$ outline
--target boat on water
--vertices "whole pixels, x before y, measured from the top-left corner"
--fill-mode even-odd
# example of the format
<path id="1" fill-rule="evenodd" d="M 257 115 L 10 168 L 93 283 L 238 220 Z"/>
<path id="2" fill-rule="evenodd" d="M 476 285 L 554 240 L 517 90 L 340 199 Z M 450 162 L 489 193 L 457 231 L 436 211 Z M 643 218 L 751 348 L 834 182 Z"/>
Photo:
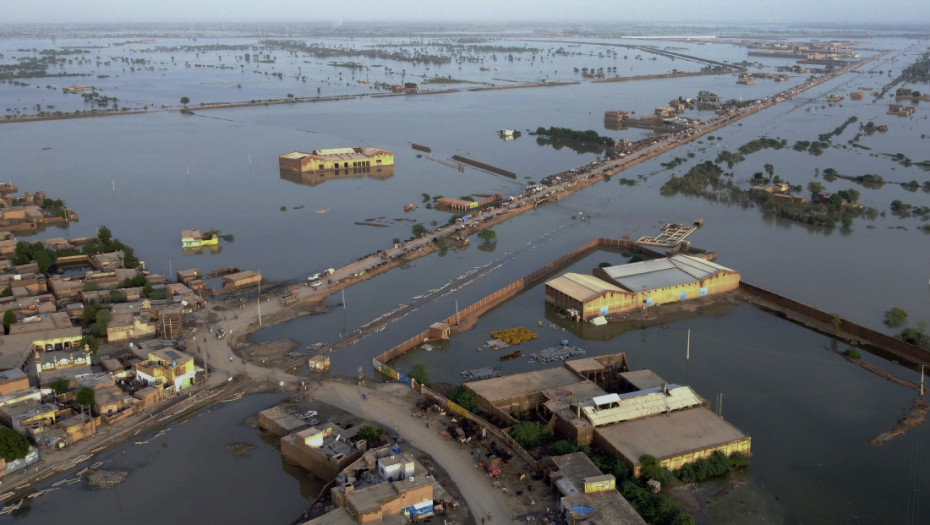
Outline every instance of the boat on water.
<path id="1" fill-rule="evenodd" d="M 410 212 L 418 208 L 418 206 L 414 204 L 408 204 L 404 206 L 404 211 L 406 212 Z"/>

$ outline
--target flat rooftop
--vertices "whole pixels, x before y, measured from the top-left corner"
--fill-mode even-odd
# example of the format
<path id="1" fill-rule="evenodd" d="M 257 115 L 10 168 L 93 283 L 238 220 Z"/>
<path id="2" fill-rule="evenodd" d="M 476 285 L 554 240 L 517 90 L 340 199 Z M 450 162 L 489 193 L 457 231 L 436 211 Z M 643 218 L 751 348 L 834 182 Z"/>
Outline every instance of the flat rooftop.
<path id="1" fill-rule="evenodd" d="M 550 457 L 558 470 L 552 473 L 552 477 L 560 477 L 557 485 L 568 503 L 576 503 L 582 506 L 592 506 L 595 510 L 595 515 L 585 520 L 585 524 L 606 524 L 642 525 L 646 523 L 616 489 L 584 494 L 584 482 L 586 478 L 600 477 L 607 478 L 583 452 L 577 452 L 572 454 Z"/>
<path id="2" fill-rule="evenodd" d="M 640 456 L 647 454 L 659 459 L 681 455 L 693 451 L 747 438 L 744 433 L 706 408 L 702 406 L 693 408 L 621 423 L 594 429 L 598 434 L 629 461 L 634 465 L 638 465 Z"/>
<path id="3" fill-rule="evenodd" d="M 556 388 L 563 388 L 583 382 L 576 374 L 564 367 L 558 367 L 529 372 L 465 383 L 464 385 L 475 392 L 476 394 L 493 403 L 497 400 L 502 400 L 529 395 L 534 393 Z"/>
<path id="4" fill-rule="evenodd" d="M 645 390 L 651 388 L 659 387 L 668 383 L 665 380 L 652 371 L 647 369 L 632 371 L 620 373 L 619 375 L 638 390 Z"/>

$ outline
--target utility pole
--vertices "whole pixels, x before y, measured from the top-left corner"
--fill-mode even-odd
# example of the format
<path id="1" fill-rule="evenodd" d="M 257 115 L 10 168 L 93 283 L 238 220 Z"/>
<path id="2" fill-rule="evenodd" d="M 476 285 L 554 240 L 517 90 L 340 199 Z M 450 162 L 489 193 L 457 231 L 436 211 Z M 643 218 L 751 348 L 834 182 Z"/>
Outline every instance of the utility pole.
<path id="1" fill-rule="evenodd" d="M 259 326 L 262 326 L 261 307 L 261 280 L 260 278 L 258 285 L 257 311 L 258 317 L 258 322 Z M 260 269 L 259 272 L 260 274 Z"/>
<path id="2" fill-rule="evenodd" d="M 690 335 L 691 331 L 689 327 L 687 335 L 686 356 L 686 386 L 689 386 L 689 375 L 690 353 Z"/>
<path id="3" fill-rule="evenodd" d="M 345 288 L 342 288 L 341 290 L 342 304 L 345 311 L 346 309 L 346 303 L 344 291 Z"/>
<path id="4" fill-rule="evenodd" d="M 920 389 L 920 393 L 921 399 L 924 395 L 924 365 L 921 365 L 921 374 Z"/>
<path id="5" fill-rule="evenodd" d="M 457 327 L 459 324 L 459 311 L 457 299 L 455 301 L 455 323 Z"/>

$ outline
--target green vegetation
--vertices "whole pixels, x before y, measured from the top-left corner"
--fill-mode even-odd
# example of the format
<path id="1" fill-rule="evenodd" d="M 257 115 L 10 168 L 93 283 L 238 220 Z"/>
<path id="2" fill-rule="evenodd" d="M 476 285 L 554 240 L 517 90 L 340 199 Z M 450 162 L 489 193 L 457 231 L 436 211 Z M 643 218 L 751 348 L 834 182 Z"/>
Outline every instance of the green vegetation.
<path id="1" fill-rule="evenodd" d="M 85 347 L 89 350 L 92 355 L 96 356 L 99 349 L 100 344 L 98 339 L 92 334 L 88 334 L 82 338 L 80 345 L 82 348 Z"/>
<path id="2" fill-rule="evenodd" d="M 95 301 L 91 300 L 84 304 L 83 319 L 84 323 L 90 325 L 90 329 L 91 333 L 98 337 L 102 337 L 106 336 L 107 327 L 112 317 L 110 311 L 105 309 Z"/>
<path id="3" fill-rule="evenodd" d="M 722 451 L 715 451 L 711 456 L 687 463 L 673 473 L 674 475 L 684 483 L 693 483 L 703 481 L 709 478 L 719 476 L 738 468 L 744 467 L 749 465 L 749 458 L 745 455 L 739 452 L 734 452 L 728 458 Z"/>
<path id="4" fill-rule="evenodd" d="M 82 387 L 76 392 L 75 403 L 78 406 L 88 410 L 92 409 L 95 403 L 95 391 L 89 387 Z"/>
<path id="5" fill-rule="evenodd" d="M 649 480 L 651 479 L 660 482 L 663 486 L 668 484 L 672 476 L 670 471 L 664 467 L 660 466 L 656 458 L 649 455 L 644 455 L 640 457 L 640 478 L 644 480 Z"/>
<path id="6" fill-rule="evenodd" d="M 418 223 L 412 226 L 412 232 L 414 236 L 419 236 L 424 234 L 427 232 L 427 228 L 422 224 Z"/>
<path id="7" fill-rule="evenodd" d="M 3 320 L 4 332 L 5 334 L 9 334 L 9 330 L 11 325 L 17 323 L 17 317 L 15 313 L 11 310 L 6 310 L 3 316 Z"/>
<path id="8" fill-rule="evenodd" d="M 576 442 L 568 440 L 557 440 L 549 445 L 549 455 L 558 456 L 577 452 L 579 448 Z"/>
<path id="9" fill-rule="evenodd" d="M 525 449 L 532 449 L 537 447 L 552 437 L 552 431 L 548 428 L 543 426 L 538 423 L 529 421 L 522 421 L 510 430 L 511 437 Z"/>
<path id="10" fill-rule="evenodd" d="M 123 303 L 128 301 L 126 294 L 122 291 L 118 290 L 109 290 L 109 298 L 111 303 Z"/>
<path id="11" fill-rule="evenodd" d="M 846 356 L 852 359 L 860 359 L 861 355 L 858 349 L 854 348 L 850 348 L 845 351 L 842 353 Z"/>
<path id="12" fill-rule="evenodd" d="M 432 383 L 428 372 L 424 364 L 415 364 L 411 369 L 408 375 L 411 378 L 415 380 L 419 383 L 428 386 Z"/>
<path id="13" fill-rule="evenodd" d="M 829 143 L 833 138 L 842 134 L 849 125 L 856 122 L 858 120 L 856 116 L 850 116 L 844 123 L 837 127 L 832 131 L 828 133 L 819 134 L 818 138 L 821 143 Z"/>
<path id="14" fill-rule="evenodd" d="M 452 78 L 451 75 L 446 77 L 441 77 L 437 76 L 425 79 L 421 82 L 424 84 L 480 84 L 481 82 Z"/>
<path id="15" fill-rule="evenodd" d="M 483 229 L 477 234 L 479 238 L 487 242 L 492 240 L 496 238 L 496 231 L 489 229 Z"/>
<path id="16" fill-rule="evenodd" d="M 184 96 L 180 98 L 180 103 L 186 107 L 190 102 L 190 98 L 186 96 Z"/>
<path id="17" fill-rule="evenodd" d="M 726 163 L 728 169 L 732 169 L 734 165 L 741 162 L 745 159 L 744 155 L 738 153 L 734 153 L 727 150 L 722 150 L 718 155 L 715 161 L 717 164 Z"/>
<path id="18" fill-rule="evenodd" d="M 906 67 L 899 78 L 906 82 L 930 82 L 930 51 L 926 52 L 914 63 Z"/>
<path id="19" fill-rule="evenodd" d="M 897 307 L 893 307 L 885 312 L 884 324 L 889 327 L 893 328 L 897 328 L 902 326 L 906 323 L 908 315 L 904 309 Z"/>
<path id="20" fill-rule="evenodd" d="M 681 177 L 672 176 L 660 190 L 662 195 L 669 196 L 680 194 L 688 196 L 701 197 L 714 202 L 739 205 L 743 207 L 758 206 L 766 215 L 773 215 L 808 224 L 831 228 L 841 221 L 847 227 L 852 224 L 852 220 L 866 212 L 871 219 L 878 215 L 874 209 L 866 210 L 855 205 L 859 198 L 859 192 L 853 189 L 841 190 L 834 193 L 828 202 L 822 203 L 797 202 L 777 199 L 767 192 L 746 192 L 731 180 L 725 180 L 723 170 L 710 160 L 692 167 L 690 171 Z M 795 191 L 800 188 L 794 186 L 791 190 Z M 763 177 L 760 173 L 756 180 Z"/>
<path id="21" fill-rule="evenodd" d="M 930 350 L 930 334 L 929 336 L 922 327 L 916 328 L 907 328 L 894 337 L 898 339 L 926 350 Z"/>
<path id="22" fill-rule="evenodd" d="M 597 144 L 605 148 L 613 148 L 615 140 L 612 137 L 599 135 L 595 130 L 591 130 L 579 131 L 568 128 L 556 127 L 553 126 L 548 128 L 538 127 L 536 131 L 536 135 L 549 137 L 553 139 Z"/>
<path id="23" fill-rule="evenodd" d="M 451 401 L 457 404 L 470 412 L 475 412 L 477 405 L 475 393 L 461 386 L 457 386 L 451 391 L 448 397 Z"/>
<path id="24" fill-rule="evenodd" d="M 49 384 L 51 391 L 59 395 L 68 392 L 70 388 L 69 382 L 63 379 L 58 379 Z"/>
<path id="25" fill-rule="evenodd" d="M 26 264 L 33 261 L 37 263 L 39 272 L 46 273 L 54 264 L 57 257 L 56 253 L 46 248 L 41 242 L 27 243 L 19 241 L 16 245 L 14 253 L 11 261 L 14 266 Z"/>
<path id="26" fill-rule="evenodd" d="M 780 140 L 767 137 L 761 137 L 751 141 L 743 145 L 738 148 L 739 153 L 743 155 L 748 155 L 764 149 L 769 149 L 769 148 L 777 150 L 783 149 L 787 144 L 787 140 Z"/>
<path id="27" fill-rule="evenodd" d="M 620 492 L 646 522 L 651 525 L 694 525 L 694 518 L 685 512 L 678 503 L 672 501 L 660 495 L 651 493 L 641 485 L 632 481 L 627 481 L 621 485 Z"/>
<path id="28" fill-rule="evenodd" d="M 665 163 L 661 163 L 662 166 L 667 169 L 672 169 L 682 164 L 687 161 L 687 158 L 677 156 L 670 161 Z"/>
<path id="29" fill-rule="evenodd" d="M 361 426 L 356 434 L 357 439 L 368 441 L 374 440 L 379 438 L 387 432 L 383 427 L 376 428 L 370 425 Z"/>
<path id="30" fill-rule="evenodd" d="M 84 254 L 91 255 L 103 253 L 122 252 L 123 267 L 130 269 L 138 268 L 140 263 L 139 259 L 134 256 L 134 250 L 127 246 L 117 239 L 112 238 L 112 234 L 108 227 L 102 225 L 98 231 L 97 240 L 88 242 L 81 248 Z"/>
<path id="31" fill-rule="evenodd" d="M 24 436 L 5 426 L 0 426 L 0 455 L 7 463 L 24 457 L 28 454 L 30 445 L 28 441 Z"/>
<path id="32" fill-rule="evenodd" d="M 0 291 L 0 298 L 7 297 L 9 297 L 13 295 L 12 289 L 9 287 L 7 287 Z"/>
<path id="33" fill-rule="evenodd" d="M 351 61 L 349 62 L 332 62 L 328 63 L 329 66 L 346 68 L 353 69 L 366 69 L 366 65 Z"/>
<path id="34" fill-rule="evenodd" d="M 120 288 L 144 287 L 147 283 L 146 276 L 140 273 L 134 277 L 126 279 L 121 283 Z"/>

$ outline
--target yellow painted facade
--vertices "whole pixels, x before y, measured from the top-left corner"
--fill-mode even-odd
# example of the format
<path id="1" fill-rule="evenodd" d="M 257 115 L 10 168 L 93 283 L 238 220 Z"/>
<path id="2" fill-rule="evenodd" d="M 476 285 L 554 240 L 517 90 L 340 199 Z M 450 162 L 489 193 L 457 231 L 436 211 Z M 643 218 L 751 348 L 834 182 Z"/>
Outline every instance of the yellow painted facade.
<path id="1" fill-rule="evenodd" d="M 300 172 L 323 172 L 357 168 L 369 168 L 395 165 L 393 153 L 370 147 L 356 147 L 354 148 L 321 149 L 308 153 L 296 151 L 279 156 L 279 164 L 281 169 Z"/>
<path id="2" fill-rule="evenodd" d="M 735 452 L 739 452 L 747 456 L 751 456 L 751 438 L 748 436 L 743 439 L 720 444 L 715 446 L 689 452 L 684 454 L 662 458 L 657 458 L 660 466 L 672 470 L 676 470 L 680 468 L 685 464 L 709 457 L 715 452 L 719 451 L 728 456 Z M 641 465 L 634 465 L 634 476 L 640 476 Z"/>

